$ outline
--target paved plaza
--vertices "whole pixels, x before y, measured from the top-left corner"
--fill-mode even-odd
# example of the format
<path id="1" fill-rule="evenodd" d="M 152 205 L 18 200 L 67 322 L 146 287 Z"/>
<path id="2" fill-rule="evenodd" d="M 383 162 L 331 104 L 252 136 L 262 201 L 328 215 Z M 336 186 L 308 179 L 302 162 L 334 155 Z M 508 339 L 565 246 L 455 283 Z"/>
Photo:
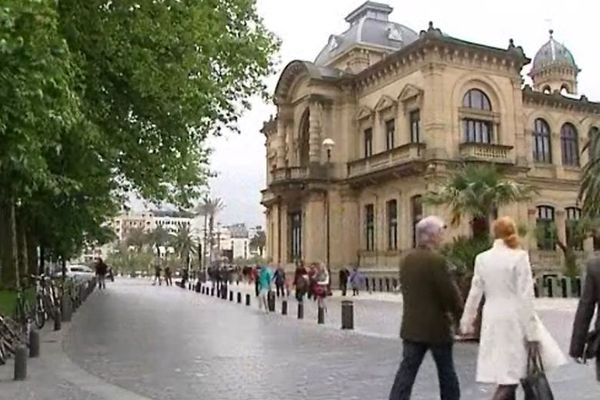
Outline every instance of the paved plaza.
<path id="1" fill-rule="evenodd" d="M 365 295 L 355 301 L 356 331 L 340 331 L 340 296 L 329 299 L 326 326 L 317 326 L 315 304 L 307 302 L 304 321 L 296 320 L 296 303 L 292 298 L 288 316 L 258 312 L 254 296 L 250 307 L 174 287 L 154 287 L 146 280 L 122 279 L 109 286 L 106 292 L 95 292 L 75 316 L 71 325 L 62 335 L 45 331 L 42 358 L 30 362 L 30 379 L 24 383 L 10 382 L 8 366 L 0 367 L 0 399 L 132 399 L 288 400 L 305 399 L 386 399 L 399 361 L 401 345 L 398 335 L 401 313 L 401 301 L 398 295 Z M 549 375 L 557 400 L 598 399 L 600 391 L 591 368 L 571 364 Z M 460 343 L 455 350 L 464 400 L 489 399 L 491 388 L 474 383 L 477 345 Z M 566 351 L 575 302 L 562 300 L 545 300 L 537 303 L 540 314 Z M 427 358 L 415 385 L 413 399 L 439 399 L 435 369 L 431 359 Z M 229 287 L 236 291 L 251 292 L 250 286 Z"/>

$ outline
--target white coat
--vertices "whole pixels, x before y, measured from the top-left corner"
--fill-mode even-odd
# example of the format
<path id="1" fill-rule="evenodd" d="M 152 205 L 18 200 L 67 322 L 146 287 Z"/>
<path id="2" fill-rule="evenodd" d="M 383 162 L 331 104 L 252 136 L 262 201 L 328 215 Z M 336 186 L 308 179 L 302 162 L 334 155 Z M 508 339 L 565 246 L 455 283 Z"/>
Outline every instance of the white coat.
<path id="1" fill-rule="evenodd" d="M 520 249 L 511 249 L 501 240 L 496 240 L 492 248 L 476 256 L 474 274 L 470 291 L 461 322 L 462 332 L 471 332 L 482 296 L 485 296 L 476 378 L 478 382 L 505 385 L 517 384 L 526 376 L 527 356 L 526 342 L 538 340 L 543 364 L 547 371 L 566 363 L 565 357 L 557 344 L 535 313 L 533 302 L 534 298 L 532 273 L 528 253 Z"/>

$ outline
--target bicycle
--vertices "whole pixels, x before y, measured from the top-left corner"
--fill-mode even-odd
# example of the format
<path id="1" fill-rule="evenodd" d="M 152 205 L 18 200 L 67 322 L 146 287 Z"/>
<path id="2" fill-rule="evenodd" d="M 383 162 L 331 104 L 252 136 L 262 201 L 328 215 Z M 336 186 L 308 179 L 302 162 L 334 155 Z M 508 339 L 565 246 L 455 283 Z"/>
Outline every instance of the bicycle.
<path id="1" fill-rule="evenodd" d="M 0 315 L 0 365 L 5 364 L 9 357 L 14 355 L 17 347 L 24 342 L 24 336 L 19 334 L 19 327 L 17 323 L 9 318 Z"/>

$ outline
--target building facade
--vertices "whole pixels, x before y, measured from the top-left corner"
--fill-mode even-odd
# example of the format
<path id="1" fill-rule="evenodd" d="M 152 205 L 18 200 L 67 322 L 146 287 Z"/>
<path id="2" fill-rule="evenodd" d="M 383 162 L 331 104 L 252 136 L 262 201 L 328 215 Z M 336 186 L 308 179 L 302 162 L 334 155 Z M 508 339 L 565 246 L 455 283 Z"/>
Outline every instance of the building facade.
<path id="1" fill-rule="evenodd" d="M 505 49 L 465 41 L 449 36 L 432 25 L 419 33 L 389 20 L 392 7 L 368 1 L 347 17 L 348 31 L 332 36 L 314 61 L 292 61 L 282 72 L 274 94 L 278 114 L 265 123 L 262 132 L 266 137 L 267 188 L 262 192 L 262 203 L 266 209 L 267 255 L 274 263 L 289 264 L 297 260 L 329 262 L 332 270 L 344 265 L 358 265 L 374 274 L 396 271 L 402 254 L 414 246 L 414 225 L 425 214 L 447 215 L 446 207 L 423 204 L 422 196 L 436 188 L 452 167 L 464 162 L 496 163 L 513 179 L 535 186 L 539 192 L 535 199 L 500 209 L 498 213 L 510 215 L 531 227 L 553 221 L 562 240 L 568 233 L 568 220 L 581 217 L 577 202 L 581 171 L 589 157 L 582 151 L 590 135 L 598 134 L 600 126 L 600 105 L 578 94 L 577 77 L 580 71 L 568 49 L 553 37 L 553 32 L 531 61 L 512 40 Z M 535 235 L 529 234 L 526 243 L 535 267 L 543 270 L 559 268 L 561 255 L 547 242 L 537 243 Z M 524 85 L 523 68 L 532 62 L 531 85 Z M 469 235 L 470 229 L 467 221 L 452 231 L 454 235 Z M 587 251 L 593 250 L 592 239 L 583 245 Z"/>

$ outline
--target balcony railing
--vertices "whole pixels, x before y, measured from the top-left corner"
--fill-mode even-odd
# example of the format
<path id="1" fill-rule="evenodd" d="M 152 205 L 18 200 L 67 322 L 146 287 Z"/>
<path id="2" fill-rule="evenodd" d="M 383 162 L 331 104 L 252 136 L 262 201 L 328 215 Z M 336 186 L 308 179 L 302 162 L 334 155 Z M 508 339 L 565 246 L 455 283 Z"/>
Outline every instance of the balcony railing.
<path id="1" fill-rule="evenodd" d="M 325 166 L 315 165 L 317 166 L 305 167 L 291 167 L 279 168 L 272 171 L 272 177 L 271 184 L 275 184 L 298 181 L 309 180 L 321 180 L 327 178 L 327 170 Z"/>
<path id="2" fill-rule="evenodd" d="M 460 154 L 465 160 L 485 161 L 499 163 L 514 163 L 511 154 L 513 147 L 504 145 L 483 143 L 462 143 L 460 146 Z"/>
<path id="3" fill-rule="evenodd" d="M 425 145 L 420 143 L 411 143 L 365 158 L 353 161 L 348 163 L 348 176 L 353 177 L 383 170 L 409 162 L 420 159 L 425 148 Z"/>

